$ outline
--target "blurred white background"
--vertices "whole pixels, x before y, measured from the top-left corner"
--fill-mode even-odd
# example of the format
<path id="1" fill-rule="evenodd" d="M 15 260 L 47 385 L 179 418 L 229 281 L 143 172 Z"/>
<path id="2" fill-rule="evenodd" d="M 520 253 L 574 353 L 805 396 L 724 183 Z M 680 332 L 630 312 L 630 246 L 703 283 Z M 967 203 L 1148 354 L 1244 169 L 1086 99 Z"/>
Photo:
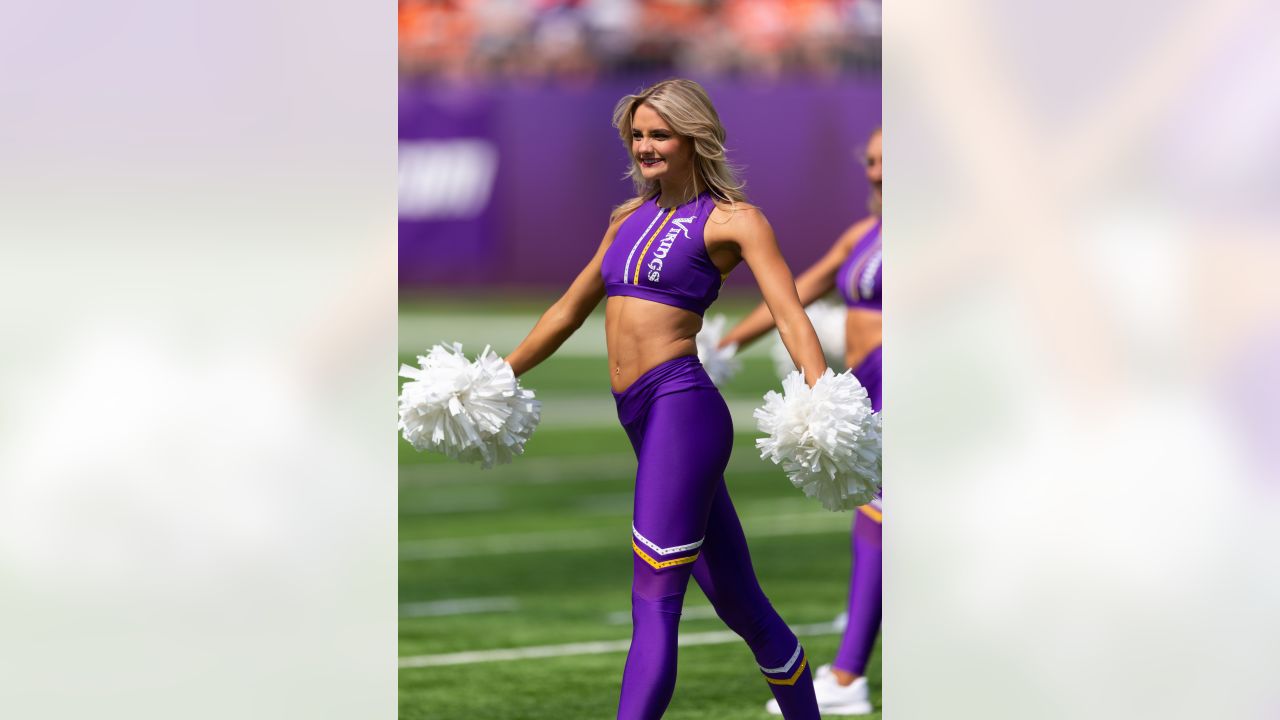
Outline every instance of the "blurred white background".
<path id="1" fill-rule="evenodd" d="M 1280 341 L 1278 264 L 1280 84 L 1274 3 L 1244 2 L 891 3 L 885 13 L 886 234 L 892 279 L 886 310 L 886 397 L 892 410 L 886 450 L 888 501 L 884 689 L 886 715 L 904 718 L 1270 718 L 1280 711 L 1280 693 L 1269 671 L 1280 665 L 1280 572 L 1270 555 L 1280 539 L 1280 499 L 1275 448 L 1280 436 Z"/>
<path id="2" fill-rule="evenodd" d="M 392 5 L 240 2 L 200 5 L 139 0 L 115 4 L 2 4 L 0 17 L 0 240 L 3 250 L 0 308 L 0 638 L 0 718 L 310 718 L 393 717 L 396 710 L 395 465 L 395 12 Z"/>

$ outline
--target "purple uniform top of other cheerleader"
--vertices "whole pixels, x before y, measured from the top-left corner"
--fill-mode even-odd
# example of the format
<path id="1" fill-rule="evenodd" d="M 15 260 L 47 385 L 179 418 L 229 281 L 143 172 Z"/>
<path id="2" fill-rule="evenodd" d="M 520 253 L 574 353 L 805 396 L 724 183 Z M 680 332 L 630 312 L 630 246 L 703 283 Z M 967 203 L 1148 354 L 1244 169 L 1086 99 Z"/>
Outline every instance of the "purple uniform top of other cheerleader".
<path id="1" fill-rule="evenodd" d="M 836 276 L 836 286 L 843 298 L 847 307 L 880 311 L 882 307 L 882 258 L 881 221 L 877 220 L 874 226 L 860 239 L 839 269 Z"/>
<path id="2" fill-rule="evenodd" d="M 703 193 L 690 202 L 668 210 L 659 206 L 656 198 L 645 202 L 622 223 L 602 262 L 601 271 L 607 295 L 636 297 L 688 310 L 701 316 L 717 297 L 723 277 L 708 255 L 704 240 L 705 223 L 716 205 L 709 193 Z"/>

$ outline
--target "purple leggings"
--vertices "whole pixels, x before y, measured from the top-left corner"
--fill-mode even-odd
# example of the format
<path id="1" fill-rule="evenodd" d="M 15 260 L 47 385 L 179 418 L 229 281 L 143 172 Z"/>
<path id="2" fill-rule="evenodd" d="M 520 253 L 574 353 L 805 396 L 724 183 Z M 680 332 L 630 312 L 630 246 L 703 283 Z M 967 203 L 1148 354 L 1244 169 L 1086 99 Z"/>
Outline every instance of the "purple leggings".
<path id="1" fill-rule="evenodd" d="M 806 656 L 798 640 L 766 599 L 755 577 L 743 532 L 722 477 L 732 449 L 733 431 L 728 407 L 695 356 L 670 359 L 647 372 L 622 393 L 615 393 L 619 416 L 638 458 L 633 515 L 632 641 L 624 672 L 618 714 L 619 720 L 653 720 L 662 716 L 673 694 L 676 678 L 678 623 L 690 574 L 696 580 L 722 620 L 747 642 L 786 719 L 819 720 L 819 715 Z"/>
<path id="2" fill-rule="evenodd" d="M 882 523 L 860 510 L 855 512 L 852 547 L 853 557 L 849 595 L 848 622 L 833 667 L 859 676 L 864 675 L 881 624 L 882 604 Z"/>
<path id="3" fill-rule="evenodd" d="M 852 554 L 853 560 L 848 604 L 848 622 L 833 667 L 857 675 L 864 675 L 881 623 L 882 611 L 882 506 L 878 498 L 873 503 L 855 512 L 852 534 Z M 881 350 L 878 346 L 854 370 L 855 375 L 868 391 L 873 410 L 881 411 Z"/>

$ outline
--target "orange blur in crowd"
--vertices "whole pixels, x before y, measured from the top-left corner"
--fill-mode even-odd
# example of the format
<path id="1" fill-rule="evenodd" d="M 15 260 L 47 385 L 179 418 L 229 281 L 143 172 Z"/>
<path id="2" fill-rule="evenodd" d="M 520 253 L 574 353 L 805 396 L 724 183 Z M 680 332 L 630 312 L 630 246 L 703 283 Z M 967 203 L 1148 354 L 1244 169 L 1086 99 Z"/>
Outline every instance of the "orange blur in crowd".
<path id="1" fill-rule="evenodd" d="M 532 0 L 523 3 L 488 0 L 400 0 L 399 7 L 400 70 L 405 77 L 461 81 L 485 78 L 542 78 L 589 79 L 598 75 L 624 72 L 733 73 L 770 77 L 793 71 L 831 75 L 850 68 L 879 69 L 880 0 L 617 0 L 609 3 L 578 0 Z"/>

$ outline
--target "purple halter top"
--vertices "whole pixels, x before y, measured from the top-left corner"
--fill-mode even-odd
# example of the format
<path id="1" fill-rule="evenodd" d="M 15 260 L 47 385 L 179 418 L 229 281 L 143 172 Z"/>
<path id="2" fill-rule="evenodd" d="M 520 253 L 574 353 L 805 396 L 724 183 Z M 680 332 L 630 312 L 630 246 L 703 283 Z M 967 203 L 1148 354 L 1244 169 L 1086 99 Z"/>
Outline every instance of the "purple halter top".
<path id="1" fill-rule="evenodd" d="M 649 200 L 632 213 L 621 225 L 603 260 L 601 271 L 607 295 L 636 297 L 692 311 L 701 316 L 717 297 L 723 278 L 706 251 L 704 233 L 706 221 L 715 207 L 712 197 L 706 192 L 691 201 L 670 210 L 659 207 L 656 199 Z"/>
<path id="2" fill-rule="evenodd" d="M 882 258 L 881 221 L 877 220 L 873 227 L 858 241 L 838 271 L 836 277 L 836 286 L 843 298 L 847 307 L 869 309 L 880 311 L 882 307 Z"/>

